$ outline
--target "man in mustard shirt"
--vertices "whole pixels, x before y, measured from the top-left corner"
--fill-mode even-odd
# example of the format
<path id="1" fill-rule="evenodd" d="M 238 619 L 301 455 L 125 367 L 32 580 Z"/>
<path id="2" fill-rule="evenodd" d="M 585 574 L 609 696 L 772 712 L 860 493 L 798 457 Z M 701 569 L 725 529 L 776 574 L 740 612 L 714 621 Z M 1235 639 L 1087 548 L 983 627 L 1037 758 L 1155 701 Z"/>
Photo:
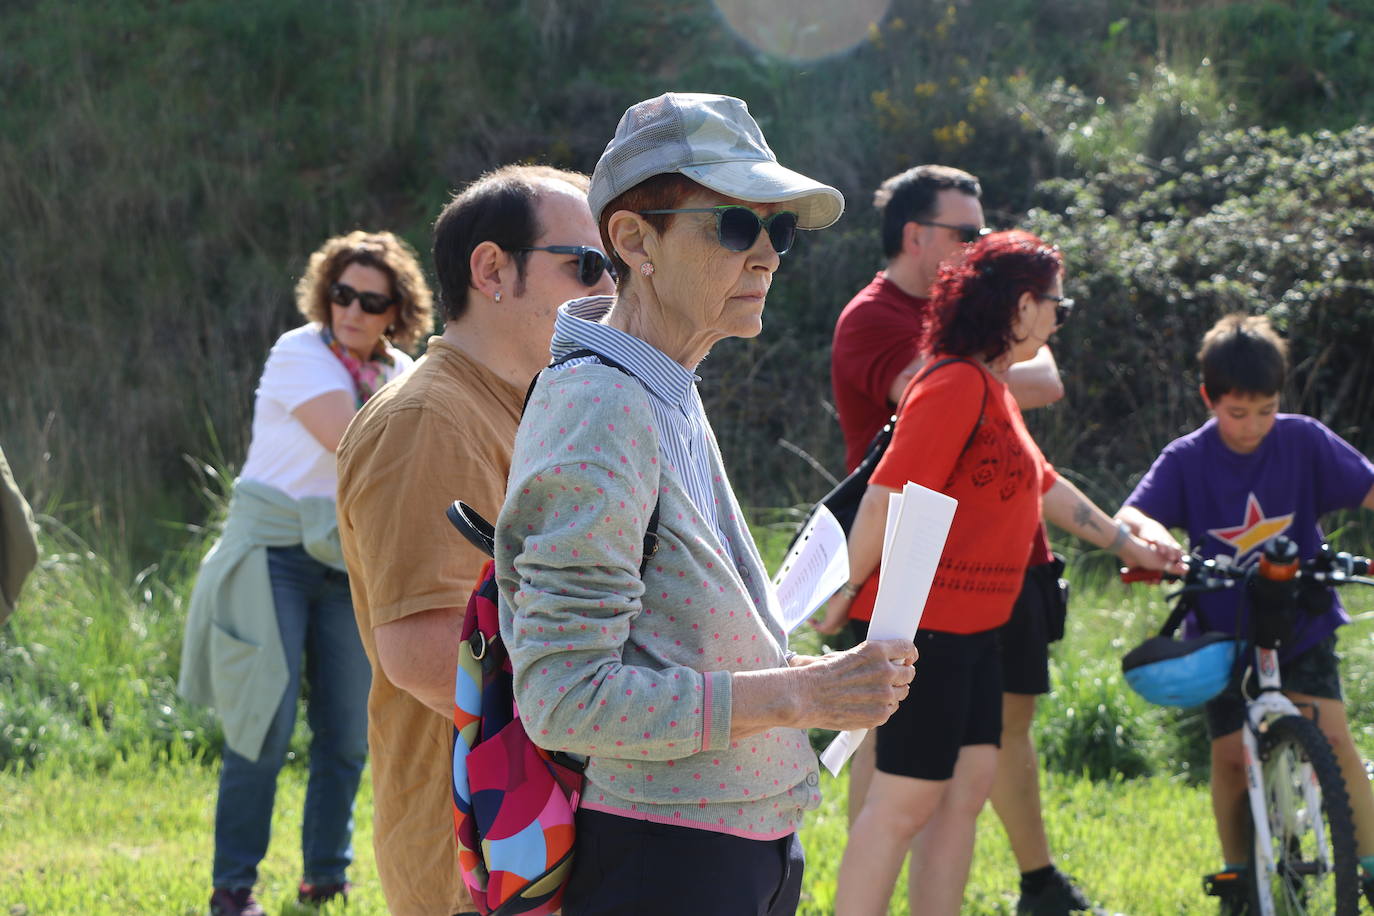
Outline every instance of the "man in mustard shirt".
<path id="1" fill-rule="evenodd" d="M 377 393 L 351 423 L 339 447 L 339 526 L 362 641 L 374 671 L 368 711 L 374 794 L 374 848 L 383 890 L 393 916 L 450 916 L 475 910 L 460 877 L 452 816 L 451 769 L 453 695 L 459 634 L 467 599 L 486 558 L 460 537 L 444 516 L 450 502 L 459 497 L 488 519 L 495 519 L 502 504 L 514 439 L 528 383 L 547 362 L 556 308 L 565 300 L 613 291 L 597 229 L 586 203 L 587 177 L 542 166 L 507 166 L 482 176 L 447 205 L 434 224 L 434 260 L 447 324 L 412 372 Z"/>

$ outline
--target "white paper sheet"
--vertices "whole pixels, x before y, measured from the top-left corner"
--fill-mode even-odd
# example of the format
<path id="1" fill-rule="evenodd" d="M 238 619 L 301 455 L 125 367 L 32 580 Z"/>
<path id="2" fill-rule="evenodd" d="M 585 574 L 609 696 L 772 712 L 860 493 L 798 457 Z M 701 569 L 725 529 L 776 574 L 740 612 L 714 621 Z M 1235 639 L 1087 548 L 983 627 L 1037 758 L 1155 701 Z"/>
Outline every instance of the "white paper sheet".
<path id="1" fill-rule="evenodd" d="M 888 566 L 890 548 L 897 521 L 901 513 L 902 492 L 889 493 L 888 510 L 885 522 L 884 538 L 879 570 L 879 578 L 881 582 L 882 571 Z"/>
<path id="2" fill-rule="evenodd" d="M 883 554 L 886 559 L 881 569 L 878 592 L 869 631 L 870 639 L 914 639 L 957 505 L 957 500 L 916 484 L 908 483 L 903 489 L 895 523 L 890 514 Z M 840 733 L 819 758 L 832 775 L 838 776 L 845 762 L 862 741 L 867 729 Z"/>
<path id="3" fill-rule="evenodd" d="M 808 523 L 783 561 L 773 582 L 778 603 L 779 622 L 786 633 L 790 633 L 802 622 L 807 619 L 849 579 L 849 566 L 845 533 L 831 512 L 822 505 Z"/>

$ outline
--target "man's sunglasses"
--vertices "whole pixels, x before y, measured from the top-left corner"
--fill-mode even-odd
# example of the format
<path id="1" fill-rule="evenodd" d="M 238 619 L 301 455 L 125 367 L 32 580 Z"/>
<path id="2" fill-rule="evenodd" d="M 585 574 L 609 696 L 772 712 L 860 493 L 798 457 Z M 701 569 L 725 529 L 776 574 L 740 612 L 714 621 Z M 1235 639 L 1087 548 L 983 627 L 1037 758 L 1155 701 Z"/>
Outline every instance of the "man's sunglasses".
<path id="1" fill-rule="evenodd" d="M 356 298 L 359 302 L 361 309 L 366 313 L 374 315 L 381 315 L 397 302 L 397 298 L 384 296 L 375 292 L 361 292 L 346 284 L 336 282 L 329 287 L 328 294 L 329 301 L 344 308 L 348 308 Z"/>
<path id="2" fill-rule="evenodd" d="M 913 221 L 920 225 L 931 226 L 949 229 L 957 232 L 961 242 L 966 244 L 971 243 L 990 232 L 989 228 L 965 224 L 950 224 L 932 221 Z"/>
<path id="3" fill-rule="evenodd" d="M 609 273 L 614 281 L 615 271 L 606 255 L 597 248 L 585 246 L 550 245 L 545 246 L 509 249 L 514 252 L 543 251 L 558 254 L 578 256 L 578 280 L 589 289 L 600 283 L 603 272 Z"/>
<path id="4" fill-rule="evenodd" d="M 637 211 L 642 215 L 689 213 L 711 213 L 715 215 L 719 243 L 728 250 L 739 252 L 746 251 L 753 247 L 761 229 L 766 229 L 772 246 L 778 254 L 784 254 L 791 248 L 795 240 L 798 227 L 798 215 L 791 211 L 780 211 L 762 219 L 750 209 L 739 205 L 722 205 L 709 208 L 660 209 Z"/>
<path id="5" fill-rule="evenodd" d="M 1075 299 L 1060 296 L 1042 295 L 1041 298 L 1055 303 L 1055 327 L 1062 327 L 1070 316 L 1075 306 Z"/>

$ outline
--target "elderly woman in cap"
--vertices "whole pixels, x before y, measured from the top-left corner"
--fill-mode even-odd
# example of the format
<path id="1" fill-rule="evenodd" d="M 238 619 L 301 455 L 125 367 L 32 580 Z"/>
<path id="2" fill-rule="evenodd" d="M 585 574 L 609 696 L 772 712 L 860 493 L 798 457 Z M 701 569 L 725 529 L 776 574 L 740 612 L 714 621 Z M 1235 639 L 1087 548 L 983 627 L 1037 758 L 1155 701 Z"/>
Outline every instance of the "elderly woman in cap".
<path id="1" fill-rule="evenodd" d="M 531 737 L 544 747 L 588 756 L 586 782 L 577 819 L 576 861 L 564 901 L 565 915 L 632 913 L 792 914 L 801 893 L 802 854 L 795 835 L 805 812 L 819 802 L 817 765 L 803 729 L 868 727 L 884 721 L 908 691 L 915 654 L 910 642 L 868 642 L 846 653 L 808 659 L 788 652 L 769 581 L 728 478 L 695 383 L 694 370 L 717 340 L 758 335 L 771 278 L 799 228 L 820 229 L 837 220 L 844 204 L 839 192 L 779 165 L 743 102 L 729 97 L 670 93 L 635 105 L 625 113 L 593 174 L 589 202 L 619 276 L 617 295 L 573 300 L 559 309 L 552 344 L 554 365 L 539 376 L 517 435 L 507 496 L 496 527 L 501 629 L 513 661 L 517 704 Z M 655 877 L 686 874 L 670 891 Z"/>

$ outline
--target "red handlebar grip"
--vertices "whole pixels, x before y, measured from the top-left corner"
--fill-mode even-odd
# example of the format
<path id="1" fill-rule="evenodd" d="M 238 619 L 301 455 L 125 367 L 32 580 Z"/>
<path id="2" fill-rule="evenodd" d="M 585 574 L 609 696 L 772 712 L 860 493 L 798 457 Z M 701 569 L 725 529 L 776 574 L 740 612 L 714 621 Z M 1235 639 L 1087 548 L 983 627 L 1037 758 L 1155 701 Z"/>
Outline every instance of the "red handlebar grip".
<path id="1" fill-rule="evenodd" d="M 1128 584 L 1133 583 L 1160 584 L 1163 580 L 1163 572 L 1156 570 L 1149 570 L 1137 568 L 1124 568 L 1120 570 L 1121 581 Z"/>

